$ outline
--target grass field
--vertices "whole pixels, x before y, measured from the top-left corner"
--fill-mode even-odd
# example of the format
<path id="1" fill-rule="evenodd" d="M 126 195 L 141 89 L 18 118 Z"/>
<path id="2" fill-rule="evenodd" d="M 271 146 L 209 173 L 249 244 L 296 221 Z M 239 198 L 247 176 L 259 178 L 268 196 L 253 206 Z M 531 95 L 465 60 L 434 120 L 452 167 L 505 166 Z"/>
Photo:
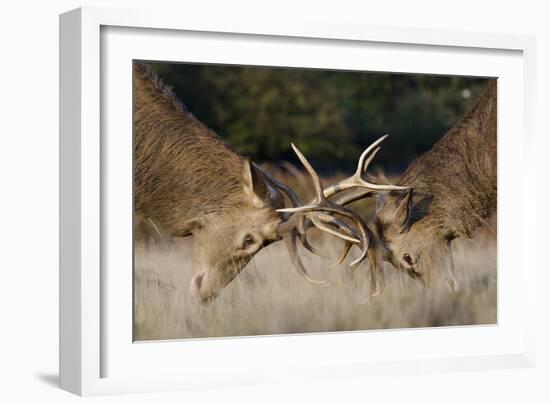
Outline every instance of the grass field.
<path id="1" fill-rule="evenodd" d="M 424 288 L 389 265 L 385 266 L 386 290 L 366 304 L 360 304 L 369 292 L 368 263 L 364 263 L 355 273 L 349 274 L 344 264 L 332 270 L 327 269 L 337 257 L 341 247 L 340 242 L 330 237 L 318 237 L 313 241 L 334 260 L 323 259 L 302 250 L 303 259 L 312 276 L 329 280 L 332 284 L 326 288 L 308 284 L 293 269 L 285 247 L 279 242 L 264 248 L 210 306 L 199 306 L 188 293 L 189 282 L 193 274 L 191 249 L 193 238 L 176 240 L 159 240 L 136 244 L 134 276 L 134 340 L 154 340 L 313 332 L 488 324 L 496 323 L 497 303 L 496 239 L 487 231 L 471 240 L 454 240 L 453 247 L 458 279 L 462 287 L 459 293 L 451 293 L 444 284 Z"/>

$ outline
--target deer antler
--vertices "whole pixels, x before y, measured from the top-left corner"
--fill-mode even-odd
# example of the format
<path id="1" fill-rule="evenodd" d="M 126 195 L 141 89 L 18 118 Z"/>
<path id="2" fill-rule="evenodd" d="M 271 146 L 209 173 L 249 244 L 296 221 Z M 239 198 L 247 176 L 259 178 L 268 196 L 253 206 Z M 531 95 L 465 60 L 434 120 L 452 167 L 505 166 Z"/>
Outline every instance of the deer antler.
<path id="1" fill-rule="evenodd" d="M 359 159 L 356 171 L 353 175 L 325 189 L 324 194 L 327 198 L 332 196 L 342 191 L 352 188 L 364 188 L 372 192 L 399 190 L 406 190 L 409 188 L 403 186 L 374 184 L 368 181 L 364 176 L 370 164 L 380 149 L 380 144 L 389 136 L 386 134 L 370 145 L 361 155 Z M 369 194 L 366 192 L 364 198 Z M 357 198 L 352 201 L 359 200 Z M 341 202 L 337 204 L 343 204 Z"/>
<path id="2" fill-rule="evenodd" d="M 291 208 L 279 209 L 278 212 L 298 214 L 302 217 L 292 218 L 296 226 L 300 228 L 300 240 L 307 249 L 316 253 L 309 243 L 306 234 L 309 227 L 313 225 L 322 230 L 345 240 L 343 252 L 333 267 L 344 261 L 354 243 L 361 245 L 361 255 L 350 264 L 350 269 L 353 271 L 369 256 L 372 277 L 370 298 L 382 291 L 384 282 L 377 264 L 376 251 L 370 251 L 370 245 L 374 239 L 371 232 L 360 216 L 354 211 L 343 206 L 360 199 L 371 196 L 381 191 L 404 190 L 409 189 L 403 186 L 374 184 L 368 181 L 365 174 L 370 164 L 380 149 L 380 145 L 389 135 L 384 135 L 372 144 L 361 154 L 355 173 L 350 177 L 343 180 L 324 189 L 318 175 L 305 157 L 293 143 L 292 146 L 295 152 L 309 174 L 313 182 L 315 193 L 314 199 L 306 205 L 301 205 L 298 200 Z M 359 234 L 352 230 L 343 222 L 334 218 L 333 214 L 341 215 L 350 219 L 356 224 Z M 330 198 L 344 191 L 355 187 L 355 191 L 342 194 L 337 197 Z M 311 213 L 317 213 L 313 217 Z M 309 221 L 305 221 L 306 215 Z M 342 233 L 342 229 L 348 236 Z M 380 288 L 377 286 L 380 281 Z"/>
<path id="3" fill-rule="evenodd" d="M 283 221 L 279 226 L 279 231 L 289 252 L 293 265 L 299 274 L 312 284 L 328 285 L 328 282 L 315 280 L 310 277 L 301 260 L 297 250 L 298 239 L 305 248 L 313 253 L 321 255 L 310 243 L 307 238 L 307 231 L 312 225 L 323 231 L 345 240 L 344 250 L 336 265 L 344 261 L 353 245 L 357 244 L 361 249 L 361 253 L 350 265 L 350 270 L 355 270 L 368 256 L 371 263 L 371 297 L 382 291 L 378 287 L 379 279 L 383 289 L 383 279 L 380 275 L 376 262 L 376 251 L 372 251 L 370 247 L 372 242 L 376 240 L 362 218 L 354 211 L 344 206 L 348 204 L 381 191 L 406 190 L 406 187 L 391 185 L 382 185 L 371 183 L 365 177 L 366 170 L 379 150 L 381 143 L 387 138 L 386 134 L 369 146 L 362 154 L 359 159 L 356 171 L 352 176 L 343 180 L 324 189 L 319 177 L 307 159 L 294 144 L 290 144 L 312 180 L 315 196 L 309 203 L 303 204 L 292 189 L 274 178 L 256 166 L 264 175 L 271 185 L 286 195 L 293 207 L 278 209 L 277 212 L 283 214 Z M 336 218 L 335 214 L 350 219 L 355 225 L 358 232 L 349 227 L 346 223 Z M 342 192 L 356 187 L 355 191 L 332 197 Z"/>
<path id="4" fill-rule="evenodd" d="M 359 159 L 356 171 L 352 176 L 336 183 L 323 190 L 321 183 L 317 174 L 307 160 L 294 144 L 291 145 L 313 180 L 316 197 L 309 206 L 295 207 L 290 209 L 283 209 L 277 211 L 294 212 L 314 211 L 311 205 L 317 205 L 319 211 L 323 210 L 329 212 L 332 212 L 325 207 L 329 206 L 333 208 L 336 206 L 342 207 L 357 200 L 370 196 L 380 191 L 405 190 L 409 188 L 401 186 L 382 184 L 375 184 L 370 182 L 365 178 L 365 174 L 370 164 L 380 149 L 380 145 L 389 135 L 384 135 L 369 146 L 361 155 Z M 340 210 L 335 214 L 340 214 L 352 219 L 355 223 L 359 223 L 357 228 L 363 228 L 363 232 L 369 234 L 370 232 L 360 217 L 352 210 L 344 208 L 345 214 Z M 344 248 L 344 252 L 338 260 L 338 264 L 344 260 L 351 248 L 350 240 L 333 231 L 328 231 L 316 224 L 315 220 L 311 220 L 311 224 L 332 234 L 340 237 L 346 241 Z M 349 267 L 353 270 L 367 257 L 365 248 L 364 247 L 360 257 L 353 262 Z M 351 188 L 359 188 L 355 192 L 344 194 L 330 200 L 328 198 Z M 307 232 L 308 226 L 307 223 L 304 227 L 304 233 Z M 352 218 L 347 214 L 350 212 L 356 216 Z M 363 236 L 362 242 L 365 247 L 366 240 Z M 306 238 L 305 242 L 309 243 Z"/>
<path id="5" fill-rule="evenodd" d="M 314 186 L 315 196 L 311 202 L 305 205 L 301 205 L 277 210 L 277 212 L 299 214 L 320 213 L 331 213 L 340 215 L 351 219 L 356 225 L 360 232 L 359 239 L 336 231 L 325 225 L 315 215 L 311 220 L 312 224 L 323 231 L 328 232 L 341 238 L 347 241 L 361 243 L 363 247 L 361 255 L 351 263 L 351 267 L 356 267 L 364 260 L 367 255 L 370 236 L 370 232 L 361 218 L 356 212 L 341 205 L 335 203 L 326 197 L 319 177 L 309 162 L 294 144 L 292 144 L 293 149 L 311 177 Z M 326 222 L 335 225 L 339 228 L 346 228 L 341 222 L 334 219 Z"/>
<path id="6" fill-rule="evenodd" d="M 310 277 L 301 260 L 298 254 L 296 244 L 298 239 L 306 249 L 315 254 L 321 255 L 321 253 L 310 244 L 307 238 L 306 233 L 309 226 L 313 225 L 322 230 L 330 233 L 343 239 L 347 242 L 354 243 L 360 242 L 358 235 L 346 224 L 332 216 L 328 214 L 320 212 L 315 214 L 297 215 L 289 213 L 281 212 L 284 216 L 278 230 L 282 237 L 289 252 L 293 265 L 297 272 L 309 282 L 313 284 L 322 285 L 327 285 L 327 281 L 322 281 L 316 280 Z M 295 192 L 288 186 L 280 182 L 263 170 L 258 166 L 254 164 L 255 168 L 259 170 L 270 185 L 277 189 L 286 195 L 293 207 L 298 207 L 303 206 Z"/>

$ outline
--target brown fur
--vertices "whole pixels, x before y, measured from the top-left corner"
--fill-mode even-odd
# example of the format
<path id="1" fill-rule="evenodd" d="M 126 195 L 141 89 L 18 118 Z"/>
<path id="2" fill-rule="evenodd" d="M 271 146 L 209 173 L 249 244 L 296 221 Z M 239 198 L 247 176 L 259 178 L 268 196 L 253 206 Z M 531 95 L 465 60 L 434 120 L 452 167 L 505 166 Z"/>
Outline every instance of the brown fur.
<path id="1" fill-rule="evenodd" d="M 496 80 L 491 80 L 471 111 L 439 141 L 427 152 L 415 160 L 408 168 L 400 180 L 398 184 L 412 187 L 415 192 L 433 195 L 429 213 L 423 219 L 430 222 L 431 227 L 446 234 L 444 235 L 470 237 L 481 226 L 485 225 L 486 221 L 496 210 L 497 197 L 496 112 Z"/>
<path id="2" fill-rule="evenodd" d="M 192 283 L 192 289 L 205 302 L 215 297 L 222 288 L 234 279 L 258 250 L 279 238 L 277 230 L 280 219 L 275 209 L 280 207 L 262 179 L 262 175 L 247 160 L 233 151 L 215 134 L 188 112 L 169 87 L 165 86 L 146 64 L 134 63 L 134 209 L 137 223 L 147 223 L 163 234 L 174 236 L 194 235 L 194 255 L 196 276 Z"/>
<path id="3" fill-rule="evenodd" d="M 198 217 L 209 214 L 218 214 L 226 210 L 240 207 L 242 203 L 242 158 L 234 152 L 215 134 L 194 117 L 152 71 L 149 66 L 135 62 L 134 75 L 134 151 L 135 161 L 134 178 L 135 212 L 146 218 L 150 218 L 165 232 L 171 235 L 188 235 L 192 230 Z"/>
<path id="4" fill-rule="evenodd" d="M 412 275 L 429 280 L 427 261 L 437 259 L 436 265 L 452 266 L 452 256 L 447 256 L 450 252 L 449 242 L 456 237 L 471 237 L 481 226 L 486 226 L 491 216 L 497 211 L 497 139 L 496 135 L 497 87 L 496 80 L 490 80 L 470 112 L 428 151 L 412 162 L 398 183 L 412 188 L 411 193 L 396 192 L 380 197 L 375 221 L 379 236 L 385 246 L 385 257 L 395 266 L 406 270 Z M 412 265 L 403 260 L 405 253 L 411 257 Z"/>

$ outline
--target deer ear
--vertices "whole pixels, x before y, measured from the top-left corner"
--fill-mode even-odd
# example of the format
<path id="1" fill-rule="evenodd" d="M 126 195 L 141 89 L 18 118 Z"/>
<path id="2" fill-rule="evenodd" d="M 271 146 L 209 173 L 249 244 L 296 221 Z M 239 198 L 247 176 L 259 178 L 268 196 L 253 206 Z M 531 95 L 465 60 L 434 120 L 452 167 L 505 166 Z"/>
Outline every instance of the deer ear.
<path id="1" fill-rule="evenodd" d="M 396 213 L 395 218 L 395 222 L 401 225 L 402 229 L 404 230 L 408 229 L 408 225 L 409 223 L 413 205 L 413 190 L 411 187 L 407 193 L 407 194 L 398 207 Z"/>
<path id="2" fill-rule="evenodd" d="M 243 188 L 246 195 L 251 198 L 254 206 L 258 208 L 262 208 L 266 206 L 266 203 L 264 202 L 267 191 L 266 185 L 252 163 L 251 163 L 250 159 L 246 158 L 243 165 Z"/>

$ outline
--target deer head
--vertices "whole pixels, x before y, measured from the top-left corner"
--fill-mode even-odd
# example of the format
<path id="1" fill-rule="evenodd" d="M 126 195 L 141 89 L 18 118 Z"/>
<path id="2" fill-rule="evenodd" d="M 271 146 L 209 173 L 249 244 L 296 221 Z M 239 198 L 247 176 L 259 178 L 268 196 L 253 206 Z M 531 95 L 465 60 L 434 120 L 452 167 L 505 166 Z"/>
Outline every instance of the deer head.
<path id="1" fill-rule="evenodd" d="M 355 214 L 338 205 L 323 204 L 308 212 L 299 215 L 281 210 L 284 206 L 285 196 L 294 207 L 303 206 L 292 189 L 273 178 L 258 166 L 245 159 L 243 163 L 242 196 L 239 208 L 220 211 L 201 218 L 194 231 L 195 241 L 194 257 L 196 273 L 191 282 L 191 292 L 199 298 L 202 303 L 208 303 L 218 296 L 222 289 L 234 279 L 259 250 L 277 240 L 283 240 L 288 249 L 293 266 L 302 277 L 311 284 L 326 285 L 326 282 L 311 278 L 300 260 L 297 249 L 297 242 L 302 242 L 308 249 L 313 250 L 305 237 L 304 220 L 310 220 L 322 230 L 351 242 L 360 242 L 358 236 L 347 225 L 322 211 L 356 218 L 358 225 L 362 225 L 361 219 Z"/>
<path id="2" fill-rule="evenodd" d="M 389 262 L 396 268 L 404 272 L 425 285 L 430 285 L 439 278 L 443 278 L 452 290 L 456 290 L 457 284 L 454 275 L 454 267 L 450 245 L 451 241 L 455 238 L 455 234 L 445 230 L 445 226 L 438 222 L 437 215 L 430 211 L 434 195 L 416 191 L 411 188 L 408 192 L 400 194 L 395 192 L 377 197 L 377 206 L 374 222 L 375 232 L 378 240 L 378 245 L 384 260 Z"/>

